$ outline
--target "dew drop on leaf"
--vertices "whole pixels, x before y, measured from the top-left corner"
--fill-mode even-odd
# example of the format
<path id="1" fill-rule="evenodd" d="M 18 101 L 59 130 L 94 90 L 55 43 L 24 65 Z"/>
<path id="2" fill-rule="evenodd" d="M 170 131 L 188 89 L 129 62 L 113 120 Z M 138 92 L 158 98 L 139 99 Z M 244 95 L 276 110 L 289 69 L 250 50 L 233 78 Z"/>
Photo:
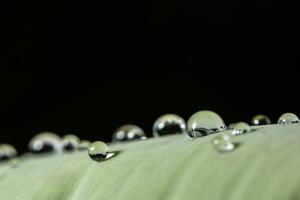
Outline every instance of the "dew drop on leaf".
<path id="1" fill-rule="evenodd" d="M 62 141 L 63 145 L 63 149 L 67 151 L 72 151 L 77 149 L 80 141 L 80 139 L 75 135 L 70 134 L 68 135 L 63 136 Z"/>
<path id="2" fill-rule="evenodd" d="M 204 136 L 218 132 L 226 130 L 226 126 L 224 122 L 220 116 L 214 112 L 206 110 L 202 111 L 197 112 L 190 117 L 187 124 L 188 130 L 187 134 L 191 137 L 200 137 Z"/>
<path id="3" fill-rule="evenodd" d="M 102 161 L 106 159 L 108 155 L 109 151 L 108 147 L 104 142 L 100 141 L 96 141 L 92 143 L 91 143 L 88 149 L 88 153 L 89 157 L 95 161 Z"/>
<path id="4" fill-rule="evenodd" d="M 112 141 L 114 142 L 121 141 L 128 141 L 133 140 L 146 139 L 146 136 L 143 130 L 139 127 L 135 125 L 128 124 L 120 127 L 114 132 Z"/>
<path id="5" fill-rule="evenodd" d="M 269 117 L 265 115 L 261 114 L 254 116 L 251 121 L 251 124 L 254 125 L 266 125 L 271 124 L 271 121 Z"/>
<path id="6" fill-rule="evenodd" d="M 232 123 L 228 125 L 228 129 L 233 129 L 234 127 L 237 123 Z"/>
<path id="7" fill-rule="evenodd" d="M 58 153 L 62 152 L 63 144 L 62 146 L 61 138 L 57 135 L 53 133 L 49 132 L 42 132 L 33 137 L 30 141 L 28 146 L 30 151 L 34 153 L 54 152 Z"/>
<path id="8" fill-rule="evenodd" d="M 286 113 L 284 114 L 279 117 L 278 124 L 288 124 L 299 123 L 300 121 L 297 115 L 296 115 L 292 113 Z"/>
<path id="9" fill-rule="evenodd" d="M 212 144 L 215 149 L 219 152 L 222 153 L 231 151 L 235 149 L 235 145 L 231 140 L 231 136 L 228 134 L 220 134 L 216 136 L 212 139 Z"/>
<path id="10" fill-rule="evenodd" d="M 14 158 L 16 155 L 17 157 L 17 152 L 15 148 L 12 145 L 8 144 L 0 144 L 0 161 L 7 160 Z"/>
<path id="11" fill-rule="evenodd" d="M 232 135 L 238 135 L 251 132 L 252 128 L 250 127 L 248 123 L 244 122 L 240 122 L 236 123 L 233 127 Z"/>
<path id="12" fill-rule="evenodd" d="M 156 120 L 153 126 L 153 136 L 156 137 L 164 135 L 175 134 L 182 134 L 186 132 L 186 123 L 184 119 L 179 116 L 175 114 L 167 114 L 163 115 Z"/>
<path id="13" fill-rule="evenodd" d="M 87 150 L 91 143 L 90 141 L 86 140 L 81 140 L 78 146 L 78 150 L 82 151 L 83 150 Z"/>

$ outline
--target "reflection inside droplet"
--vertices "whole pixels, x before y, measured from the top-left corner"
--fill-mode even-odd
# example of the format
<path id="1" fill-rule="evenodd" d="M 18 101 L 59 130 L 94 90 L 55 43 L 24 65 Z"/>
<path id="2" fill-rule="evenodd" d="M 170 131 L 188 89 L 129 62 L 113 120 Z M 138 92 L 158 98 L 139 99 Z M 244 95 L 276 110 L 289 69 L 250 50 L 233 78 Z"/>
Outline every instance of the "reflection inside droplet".
<path id="1" fill-rule="evenodd" d="M 297 115 L 296 115 L 292 113 L 286 113 L 284 114 L 279 117 L 278 124 L 288 124 L 299 123 L 300 121 Z"/>
<path id="2" fill-rule="evenodd" d="M 68 134 L 69 135 L 65 135 L 62 139 L 63 146 L 64 150 L 68 151 L 72 151 L 77 149 L 79 144 L 80 140 L 76 135 Z"/>
<path id="3" fill-rule="evenodd" d="M 186 132 L 186 123 L 184 120 L 184 119 L 177 115 L 173 114 L 165 114 L 157 119 L 155 122 L 153 126 L 153 136 L 157 137 L 159 136 L 173 134 L 182 134 Z"/>
<path id="4" fill-rule="evenodd" d="M 222 119 L 219 115 L 214 112 L 206 110 L 205 111 L 201 111 L 197 112 L 191 116 L 187 123 L 188 129 L 188 135 L 191 137 L 200 137 L 215 133 L 226 130 L 226 126 Z"/>
<path id="5" fill-rule="evenodd" d="M 12 159 L 13 157 L 17 156 L 17 152 L 15 148 L 12 145 L 8 144 L 0 144 L 0 161 Z"/>
<path id="6" fill-rule="evenodd" d="M 266 125 L 271 124 L 271 121 L 269 117 L 265 115 L 260 114 L 255 116 L 254 116 L 251 121 L 251 124 L 254 125 Z"/>
<path id="7" fill-rule="evenodd" d="M 35 153 L 54 152 L 58 153 L 62 152 L 63 144 L 62 146 L 61 138 L 57 135 L 53 133 L 49 132 L 42 132 L 33 137 L 29 143 L 28 147 L 31 152 Z"/>
<path id="8" fill-rule="evenodd" d="M 252 129 L 251 128 L 248 123 L 244 122 L 240 122 L 236 123 L 233 127 L 232 135 L 238 135 L 251 132 Z"/>
<path id="9" fill-rule="evenodd" d="M 96 141 L 92 143 L 91 144 L 88 149 L 88 153 L 89 157 L 95 161 L 102 161 L 106 159 L 107 159 L 109 152 L 108 146 L 103 142 L 101 141 Z M 112 156 L 111 153 L 110 156 Z"/>
<path id="10" fill-rule="evenodd" d="M 213 138 L 212 142 L 213 146 L 218 152 L 222 153 L 231 151 L 235 149 L 235 145 L 231 140 L 231 135 L 227 134 L 219 134 Z"/>
<path id="11" fill-rule="evenodd" d="M 139 127 L 135 125 L 127 124 L 129 125 L 124 125 L 118 128 L 113 135 L 113 142 L 122 141 L 128 141 L 133 140 L 146 139 L 146 136 L 143 130 Z"/>

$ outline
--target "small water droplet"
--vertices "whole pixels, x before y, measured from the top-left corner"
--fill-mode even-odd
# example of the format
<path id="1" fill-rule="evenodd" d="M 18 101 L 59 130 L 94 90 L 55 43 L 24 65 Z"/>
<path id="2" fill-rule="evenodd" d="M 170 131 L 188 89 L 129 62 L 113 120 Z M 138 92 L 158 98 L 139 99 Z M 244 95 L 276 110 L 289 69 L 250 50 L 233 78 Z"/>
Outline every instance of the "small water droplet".
<path id="1" fill-rule="evenodd" d="M 96 161 L 102 161 L 106 159 L 109 153 L 109 151 L 108 147 L 104 142 L 100 141 L 96 141 L 92 143 L 91 144 L 88 149 L 88 154 L 90 158 Z"/>
<path id="2" fill-rule="evenodd" d="M 231 151 L 235 149 L 235 145 L 231 140 L 231 135 L 227 134 L 219 134 L 213 138 L 212 143 L 214 147 L 218 152 L 223 153 Z"/>
<path id="3" fill-rule="evenodd" d="M 113 135 L 113 142 L 120 141 L 136 140 L 141 139 L 146 139 L 146 137 L 144 131 L 139 127 L 135 125 L 127 124 L 129 125 L 124 125 L 118 128 Z"/>
<path id="4" fill-rule="evenodd" d="M 186 123 L 184 119 L 179 116 L 175 114 L 167 114 L 163 115 L 156 120 L 153 126 L 153 136 L 156 137 L 164 135 L 175 134 L 182 134 L 186 132 Z"/>
<path id="5" fill-rule="evenodd" d="M 188 121 L 187 125 L 188 129 L 188 132 L 187 132 L 190 137 L 200 137 L 204 136 L 218 132 L 226 130 L 226 126 L 222 119 L 219 115 L 214 112 L 206 110 L 202 111 L 199 111 L 192 115 Z"/>
<path id="6" fill-rule="evenodd" d="M 292 113 L 286 113 L 284 114 L 279 117 L 278 124 L 288 124 L 299 123 L 300 121 L 297 115 L 296 115 Z"/>
<path id="7" fill-rule="evenodd" d="M 12 145 L 8 144 L 0 144 L 0 161 L 12 159 L 13 157 L 17 156 L 17 152 L 15 148 Z"/>
<path id="8" fill-rule="evenodd" d="M 244 122 L 239 122 L 237 123 L 233 126 L 234 131 L 233 129 L 232 133 L 231 131 L 232 135 L 238 135 L 246 133 L 251 132 L 252 128 L 250 127 L 248 123 Z"/>
<path id="9" fill-rule="evenodd" d="M 234 127 L 237 123 L 232 123 L 228 125 L 228 129 L 233 129 Z"/>
<path id="10" fill-rule="evenodd" d="M 78 146 L 78 150 L 80 150 L 80 151 L 88 149 L 89 145 L 90 147 L 91 142 L 87 140 L 81 140 Z"/>
<path id="11" fill-rule="evenodd" d="M 269 117 L 265 115 L 261 114 L 254 116 L 251 121 L 251 124 L 254 125 L 266 125 L 271 124 L 271 121 Z"/>
<path id="12" fill-rule="evenodd" d="M 77 149 L 79 144 L 80 140 L 76 135 L 72 135 L 71 134 L 63 136 L 62 141 L 64 150 L 68 151 L 72 151 Z"/>
<path id="13" fill-rule="evenodd" d="M 62 152 L 62 148 L 63 148 L 61 140 L 61 138 L 57 135 L 53 133 L 49 132 L 42 132 L 33 137 L 29 143 L 29 150 L 34 153 L 54 152 L 58 153 Z"/>

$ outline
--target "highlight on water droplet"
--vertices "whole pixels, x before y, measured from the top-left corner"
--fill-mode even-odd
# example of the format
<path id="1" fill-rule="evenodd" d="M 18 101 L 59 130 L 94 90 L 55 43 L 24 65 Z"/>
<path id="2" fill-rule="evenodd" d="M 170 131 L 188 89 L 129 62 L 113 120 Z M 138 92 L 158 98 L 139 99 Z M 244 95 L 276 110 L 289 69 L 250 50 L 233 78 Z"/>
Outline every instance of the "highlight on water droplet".
<path id="1" fill-rule="evenodd" d="M 232 142 L 230 134 L 219 134 L 212 139 L 212 144 L 215 149 L 219 152 L 222 153 L 229 152 L 235 149 L 236 145 Z"/>
<path id="2" fill-rule="evenodd" d="M 299 123 L 300 121 L 297 115 L 296 115 L 292 113 L 286 113 L 284 114 L 279 117 L 278 124 L 288 124 Z"/>
<path id="3" fill-rule="evenodd" d="M 257 114 L 259 115 L 256 115 L 252 118 L 251 123 L 253 125 L 266 125 L 271 124 L 271 121 L 269 117 L 265 115 L 261 114 Z"/>
<path id="4" fill-rule="evenodd" d="M 197 112 L 190 117 L 188 121 L 187 126 L 188 129 L 187 134 L 191 137 L 195 138 L 196 137 L 200 137 L 215 133 L 226 130 L 226 126 L 223 120 L 219 115 L 212 111 L 204 110 L 205 111 L 201 111 Z"/>
<path id="5" fill-rule="evenodd" d="M 89 147 L 91 143 L 90 141 L 86 140 L 81 140 L 78 146 L 78 150 L 82 151 L 83 150 L 87 150 Z"/>
<path id="6" fill-rule="evenodd" d="M 57 135 L 51 132 L 42 132 L 38 134 L 31 139 L 28 146 L 30 151 L 34 153 L 41 153 L 50 152 L 61 153 L 63 148 L 62 141 L 61 143 L 61 138 Z"/>
<path id="7" fill-rule="evenodd" d="M 130 124 L 128 124 L 120 127 L 114 132 L 112 140 L 113 142 L 124 141 L 137 140 L 142 139 L 146 139 L 146 136 L 143 130 L 138 126 Z"/>
<path id="8" fill-rule="evenodd" d="M 95 161 L 102 161 L 106 159 L 107 159 L 109 153 L 109 149 L 107 145 L 104 142 L 100 141 L 96 141 L 92 143 L 91 143 L 88 149 L 88 153 L 89 157 Z"/>
<path id="9" fill-rule="evenodd" d="M 17 157 L 17 151 L 12 145 L 3 143 L 4 144 L 0 144 L 0 161 L 7 160 L 14 158 L 16 155 Z"/>
<path id="10" fill-rule="evenodd" d="M 251 132 L 252 128 L 250 127 L 248 123 L 244 122 L 240 122 L 236 123 L 233 127 L 232 135 L 238 135 Z"/>
<path id="11" fill-rule="evenodd" d="M 62 141 L 63 145 L 63 149 L 67 151 L 72 151 L 77 149 L 79 144 L 80 140 L 76 135 L 69 134 L 64 136 L 63 135 Z"/>
<path id="12" fill-rule="evenodd" d="M 186 124 L 185 120 L 179 116 L 175 114 L 167 114 L 160 116 L 155 122 L 153 126 L 153 136 L 155 137 L 172 134 L 182 134 L 186 132 L 187 125 Z"/>

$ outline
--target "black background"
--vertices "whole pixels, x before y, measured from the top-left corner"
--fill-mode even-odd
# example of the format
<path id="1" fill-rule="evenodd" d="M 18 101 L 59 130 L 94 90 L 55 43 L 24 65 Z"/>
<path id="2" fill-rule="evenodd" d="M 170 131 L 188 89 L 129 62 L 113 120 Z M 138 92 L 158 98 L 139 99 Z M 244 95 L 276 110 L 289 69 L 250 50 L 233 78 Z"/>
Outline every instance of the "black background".
<path id="1" fill-rule="evenodd" d="M 151 136 L 151 127 L 156 118 L 165 113 L 177 113 L 187 120 L 190 115 L 199 110 L 206 109 L 214 110 L 224 118 L 225 122 L 248 121 L 257 113 L 265 113 L 275 121 L 282 112 L 300 113 L 298 93 L 299 37 L 299 24 L 298 7 L 283 1 L 173 1 L 168 0 L 140 1 L 94 1 L 77 2 L 55 1 L 50 2 L 30 1 L 14 4 L 11 14 L 1 17 L 0 92 L 0 141 L 13 144 L 22 152 L 26 151 L 27 143 L 32 136 L 40 131 L 50 130 L 61 135 L 72 133 L 86 139 L 110 141 L 113 131 L 119 126 L 126 123 L 134 123 L 145 129 L 147 135 Z"/>

